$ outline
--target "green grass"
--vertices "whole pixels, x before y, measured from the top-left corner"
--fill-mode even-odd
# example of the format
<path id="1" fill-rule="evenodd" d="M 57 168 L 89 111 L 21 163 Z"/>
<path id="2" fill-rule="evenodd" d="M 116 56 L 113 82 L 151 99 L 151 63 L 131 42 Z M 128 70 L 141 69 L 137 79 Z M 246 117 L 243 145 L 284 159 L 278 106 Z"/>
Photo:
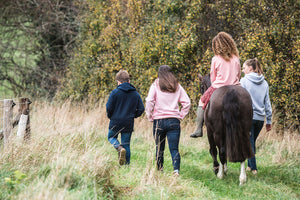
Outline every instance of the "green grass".
<path id="1" fill-rule="evenodd" d="M 264 157 L 260 151 L 258 155 L 259 174 L 255 176 L 248 172 L 247 175 L 248 181 L 244 186 L 239 186 L 240 163 L 228 163 L 229 170 L 227 175 L 223 180 L 219 180 L 214 174 L 212 170 L 212 159 L 207 149 L 199 149 L 195 148 L 197 141 L 202 140 L 207 140 L 207 138 L 193 139 L 190 144 L 194 144 L 194 147 L 181 145 L 182 158 L 181 167 L 181 176 L 175 182 L 173 187 L 170 187 L 172 180 L 173 182 L 170 154 L 166 152 L 165 159 L 165 170 L 163 174 L 154 171 L 154 179 L 149 185 L 145 184 L 145 189 L 128 197 L 124 197 L 124 199 L 184 199 L 182 198 L 191 199 L 298 199 L 300 196 L 299 188 L 300 184 L 299 174 L 300 166 L 287 166 L 283 164 L 262 163 Z M 132 166 L 129 168 L 120 168 L 116 177 L 116 184 L 120 187 L 125 185 L 130 188 L 140 187 L 139 185 L 147 172 L 145 169 L 145 163 L 152 159 L 149 154 L 146 148 L 143 148 L 133 142 L 132 146 L 137 148 L 133 155 Z M 128 174 L 130 177 L 132 173 L 138 176 L 133 179 L 127 180 Z M 155 170 L 153 160 L 151 170 Z"/>
<path id="2" fill-rule="evenodd" d="M 255 176 L 248 172 L 246 185 L 239 186 L 240 163 L 229 163 L 227 176 L 222 180 L 218 179 L 214 174 L 212 168 L 212 159 L 208 150 L 208 143 L 206 135 L 202 138 L 194 139 L 188 137 L 193 128 L 194 124 L 183 125 L 180 144 L 181 162 L 181 173 L 179 178 L 172 177 L 172 171 L 171 156 L 166 145 L 164 172 L 157 172 L 155 168 L 155 145 L 152 136 L 151 123 L 144 118 L 137 120 L 135 131 L 132 136 L 131 147 L 131 166 L 119 166 L 116 151 L 107 140 L 107 131 L 108 121 L 102 107 L 88 112 L 83 108 L 73 107 L 69 105 L 57 106 L 52 104 L 40 105 L 34 104 L 31 118 L 32 136 L 30 143 L 19 143 L 13 135 L 11 144 L 7 146 L 1 144 L 0 151 L 0 199 L 152 199 L 265 199 L 300 199 L 300 187 L 299 136 L 295 134 L 292 138 L 279 139 L 274 132 L 271 138 L 264 134 L 259 138 L 257 152 L 258 174 Z"/>

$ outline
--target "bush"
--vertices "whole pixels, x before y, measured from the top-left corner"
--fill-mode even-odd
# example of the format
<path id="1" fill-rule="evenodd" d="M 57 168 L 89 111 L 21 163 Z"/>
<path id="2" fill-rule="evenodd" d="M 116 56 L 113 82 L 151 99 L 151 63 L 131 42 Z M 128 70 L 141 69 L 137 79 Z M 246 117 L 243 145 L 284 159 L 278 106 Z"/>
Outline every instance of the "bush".
<path id="1" fill-rule="evenodd" d="M 270 91 L 271 101 L 278 115 L 279 122 L 278 127 L 281 131 L 287 127 L 297 131 L 299 127 L 299 82 L 300 78 L 299 61 L 299 2 L 295 1 L 232 1 L 222 0 L 214 4 L 204 1 L 155 0 L 148 2 L 140 0 L 119 1 L 115 0 L 103 1 L 90 0 L 84 1 L 85 5 L 83 10 L 81 32 L 77 40 L 77 47 L 69 64 L 68 72 L 64 85 L 59 94 L 59 98 L 70 98 L 77 101 L 81 101 L 88 98 L 97 100 L 108 95 L 110 91 L 116 87 L 116 83 L 114 79 L 116 72 L 123 68 L 127 70 L 132 76 L 132 82 L 144 99 L 152 82 L 157 76 L 157 70 L 160 65 L 165 64 L 170 65 L 173 69 L 180 82 L 186 90 L 192 101 L 195 109 L 200 97 L 197 73 L 208 73 L 210 68 L 210 62 L 213 55 L 211 48 L 211 40 L 218 32 L 223 31 L 230 33 L 236 41 L 240 53 L 241 63 L 247 59 L 257 57 L 264 67 L 265 76 L 270 85 Z"/>

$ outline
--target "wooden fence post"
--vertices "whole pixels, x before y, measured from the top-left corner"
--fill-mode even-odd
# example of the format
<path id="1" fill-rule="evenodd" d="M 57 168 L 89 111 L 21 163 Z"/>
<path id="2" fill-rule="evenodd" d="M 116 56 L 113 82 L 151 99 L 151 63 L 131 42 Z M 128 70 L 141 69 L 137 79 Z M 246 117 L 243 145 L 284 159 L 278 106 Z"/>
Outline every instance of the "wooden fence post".
<path id="1" fill-rule="evenodd" d="M 11 134 L 13 126 L 12 125 L 13 107 L 15 105 L 11 99 L 4 99 L 3 114 L 3 130 L 4 140 L 4 144 L 7 144 L 9 142 L 9 138 Z"/>
<path id="2" fill-rule="evenodd" d="M 19 107 L 18 114 L 14 117 L 13 124 L 12 122 L 13 127 L 19 125 L 17 133 L 17 136 L 20 136 L 24 138 L 24 140 L 29 140 L 30 138 L 30 123 L 29 110 L 29 106 L 32 102 L 27 98 L 22 97 L 20 98 L 19 99 Z"/>

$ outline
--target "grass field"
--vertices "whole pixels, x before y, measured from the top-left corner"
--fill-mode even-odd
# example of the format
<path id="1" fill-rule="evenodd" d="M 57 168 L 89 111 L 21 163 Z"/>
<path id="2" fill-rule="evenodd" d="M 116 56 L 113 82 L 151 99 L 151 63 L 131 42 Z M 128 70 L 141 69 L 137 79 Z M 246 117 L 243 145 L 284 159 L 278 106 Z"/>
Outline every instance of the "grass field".
<path id="1" fill-rule="evenodd" d="M 32 137 L 30 143 L 21 143 L 15 135 L 15 128 L 10 144 L 5 146 L 1 142 L 0 153 L 0 199 L 121 199 L 300 199 L 300 160 L 299 156 L 300 148 L 300 136 L 296 134 L 287 134 L 280 136 L 273 131 L 267 133 L 262 131 L 257 142 L 257 155 L 258 174 L 255 176 L 248 172 L 246 185 L 239 186 L 239 163 L 229 163 L 228 174 L 223 180 L 219 180 L 212 171 L 212 159 L 209 152 L 206 134 L 201 139 L 193 139 L 189 137 L 195 126 L 193 120 L 185 119 L 182 125 L 182 133 L 180 142 L 181 164 L 181 173 L 179 178 L 172 177 L 171 157 L 167 146 L 165 153 L 165 168 L 163 173 L 157 172 L 155 168 L 155 145 L 152 136 L 152 124 L 143 117 L 137 120 L 131 143 L 131 165 L 119 167 L 117 159 L 117 153 L 107 140 L 107 132 L 108 122 L 103 103 L 91 109 L 86 106 L 72 106 L 67 103 L 60 105 L 39 102 L 31 104 L 31 129 Z"/>

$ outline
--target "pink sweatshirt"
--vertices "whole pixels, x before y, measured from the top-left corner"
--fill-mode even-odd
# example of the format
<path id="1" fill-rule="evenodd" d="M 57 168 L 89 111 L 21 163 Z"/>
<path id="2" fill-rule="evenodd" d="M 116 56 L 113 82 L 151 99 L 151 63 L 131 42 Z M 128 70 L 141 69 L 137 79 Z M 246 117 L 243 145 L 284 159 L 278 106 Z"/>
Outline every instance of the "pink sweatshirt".
<path id="1" fill-rule="evenodd" d="M 151 86 L 148 95 L 146 99 L 146 114 L 149 121 L 153 121 L 155 119 L 173 118 L 182 119 L 188 114 L 190 107 L 190 100 L 187 94 L 180 84 L 179 85 L 177 91 L 174 93 L 163 92 L 160 90 L 159 83 L 159 79 L 156 79 L 152 85 Z M 182 107 L 180 111 L 179 109 L 179 104 L 177 103 L 180 103 Z"/>
<path id="2" fill-rule="evenodd" d="M 241 72 L 241 68 L 239 59 L 237 56 L 233 56 L 230 61 L 228 61 L 224 60 L 221 56 L 217 55 L 212 58 L 210 76 L 213 89 L 214 88 L 218 88 L 222 86 L 229 85 L 240 85 L 239 78 L 240 80 Z"/>

